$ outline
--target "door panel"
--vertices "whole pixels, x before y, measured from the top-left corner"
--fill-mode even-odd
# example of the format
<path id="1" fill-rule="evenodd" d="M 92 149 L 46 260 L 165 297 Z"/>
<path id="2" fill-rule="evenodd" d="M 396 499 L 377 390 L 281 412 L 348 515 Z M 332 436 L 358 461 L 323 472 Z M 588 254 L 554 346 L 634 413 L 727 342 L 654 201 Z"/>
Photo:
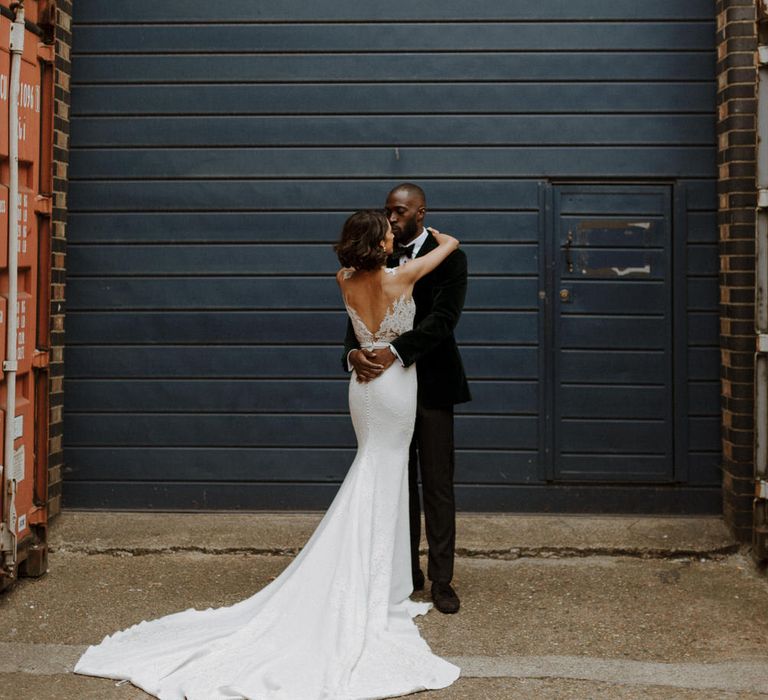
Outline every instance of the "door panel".
<path id="1" fill-rule="evenodd" d="M 637 186 L 566 186 L 554 189 L 553 308 L 553 476 L 556 480 L 667 481 L 673 479 L 672 322 L 672 225 L 670 188 Z"/>

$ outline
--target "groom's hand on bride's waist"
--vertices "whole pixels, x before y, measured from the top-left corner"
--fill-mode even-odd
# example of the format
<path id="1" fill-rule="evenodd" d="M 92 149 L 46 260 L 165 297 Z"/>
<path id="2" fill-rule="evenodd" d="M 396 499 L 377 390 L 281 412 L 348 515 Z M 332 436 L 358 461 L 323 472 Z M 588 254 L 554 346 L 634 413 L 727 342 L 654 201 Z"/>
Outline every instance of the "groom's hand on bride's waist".
<path id="1" fill-rule="evenodd" d="M 392 351 L 391 347 L 378 348 L 374 350 L 374 362 L 382 366 L 382 371 L 388 369 L 394 362 L 397 358 L 397 355 Z"/>
<path id="2" fill-rule="evenodd" d="M 349 355 L 349 362 L 356 373 L 357 381 L 362 382 L 369 382 L 377 377 L 390 366 L 392 365 L 396 357 L 389 347 L 374 350 L 364 349 L 359 349 L 352 351 Z"/>
<path id="3" fill-rule="evenodd" d="M 355 349 L 349 353 L 348 358 L 349 363 L 354 371 L 358 382 L 368 382 L 377 377 L 383 372 L 384 368 L 381 364 L 376 361 L 376 355 L 373 350 L 363 349 Z"/>

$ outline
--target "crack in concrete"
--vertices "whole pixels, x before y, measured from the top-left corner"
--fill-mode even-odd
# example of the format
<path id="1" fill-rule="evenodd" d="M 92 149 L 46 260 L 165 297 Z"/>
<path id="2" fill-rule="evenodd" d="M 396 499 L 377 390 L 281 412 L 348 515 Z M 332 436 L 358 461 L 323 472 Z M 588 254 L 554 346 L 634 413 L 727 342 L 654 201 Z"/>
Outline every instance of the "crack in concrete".
<path id="1" fill-rule="evenodd" d="M 514 560 L 524 558 L 543 558 L 558 559 L 600 557 L 626 557 L 644 559 L 696 559 L 719 560 L 739 552 L 740 547 L 737 543 L 706 549 L 684 548 L 665 548 L 589 547 L 514 547 L 507 549 L 490 549 L 456 548 L 456 556 L 460 558 L 500 560 Z M 213 555 L 246 555 L 284 557 L 295 557 L 303 547 L 208 547 L 196 545 L 187 545 L 156 547 L 110 547 L 76 546 L 51 546 L 50 553 L 117 556 L 115 557 L 194 553 Z M 425 555 L 429 552 L 425 548 L 420 550 L 420 555 Z"/>
<path id="2" fill-rule="evenodd" d="M 295 556 L 301 551 L 301 547 L 266 548 L 250 547 L 209 547 L 190 545 L 188 546 L 146 547 L 97 547 L 77 546 L 53 547 L 49 548 L 49 553 L 69 554 L 102 555 L 119 557 L 195 553 L 213 555 L 248 555 L 281 557 L 286 556 Z"/>
<path id="3" fill-rule="evenodd" d="M 738 552 L 740 547 L 737 543 L 708 549 L 684 548 L 638 548 L 587 546 L 582 548 L 576 547 L 514 547 L 509 549 L 481 550 L 476 550 L 456 548 L 456 556 L 467 558 L 482 558 L 502 560 L 513 560 L 519 558 L 580 558 L 604 556 L 613 557 L 628 557 L 646 559 L 677 559 L 681 558 L 716 559 L 721 559 Z M 425 549 L 422 553 L 427 554 Z"/>

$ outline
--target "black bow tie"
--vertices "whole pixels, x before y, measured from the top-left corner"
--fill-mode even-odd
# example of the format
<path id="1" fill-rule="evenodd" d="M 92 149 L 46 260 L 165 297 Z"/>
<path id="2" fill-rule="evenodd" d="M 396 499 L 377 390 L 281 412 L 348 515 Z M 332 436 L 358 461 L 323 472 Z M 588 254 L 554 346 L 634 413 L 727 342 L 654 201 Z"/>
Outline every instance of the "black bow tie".
<path id="1" fill-rule="evenodd" d="M 415 245 L 413 243 L 407 246 L 396 246 L 393 251 L 392 257 L 398 260 L 404 256 L 410 259 L 412 256 Z"/>

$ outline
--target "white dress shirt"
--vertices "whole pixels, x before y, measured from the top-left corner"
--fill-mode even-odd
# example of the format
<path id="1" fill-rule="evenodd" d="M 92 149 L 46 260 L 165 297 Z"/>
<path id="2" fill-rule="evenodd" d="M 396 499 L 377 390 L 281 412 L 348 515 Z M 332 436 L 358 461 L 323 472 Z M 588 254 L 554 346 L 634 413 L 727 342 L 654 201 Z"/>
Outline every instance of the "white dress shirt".
<path id="1" fill-rule="evenodd" d="M 418 254 L 420 250 L 427 238 L 429 234 L 426 228 L 423 228 L 421 234 L 414 239 L 407 245 L 413 244 L 414 248 L 411 254 L 411 259 L 415 258 Z M 401 265 L 405 263 L 409 258 L 403 254 L 400 259 L 399 264 Z"/>

